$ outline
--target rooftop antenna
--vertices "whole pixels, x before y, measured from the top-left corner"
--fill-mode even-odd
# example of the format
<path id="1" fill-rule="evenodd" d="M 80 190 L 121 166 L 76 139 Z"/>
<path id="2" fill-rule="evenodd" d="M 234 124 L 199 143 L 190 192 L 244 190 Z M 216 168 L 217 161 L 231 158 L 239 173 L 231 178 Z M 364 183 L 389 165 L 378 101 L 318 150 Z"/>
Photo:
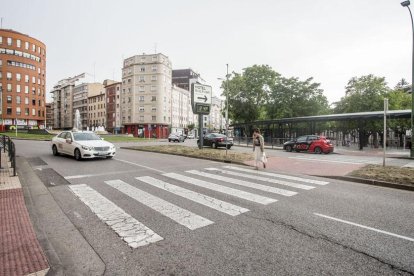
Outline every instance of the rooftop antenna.
<path id="1" fill-rule="evenodd" d="M 94 79 L 94 84 L 96 81 L 95 76 L 95 72 L 96 62 L 94 62 L 94 71 L 93 75 Z"/>
<path id="2" fill-rule="evenodd" d="M 157 54 L 157 43 L 154 43 L 154 46 L 155 54 Z"/>
<path id="3" fill-rule="evenodd" d="M 0 29 L 2 29 L 3 16 L 2 18 L 1 16 L 0 25 Z"/>

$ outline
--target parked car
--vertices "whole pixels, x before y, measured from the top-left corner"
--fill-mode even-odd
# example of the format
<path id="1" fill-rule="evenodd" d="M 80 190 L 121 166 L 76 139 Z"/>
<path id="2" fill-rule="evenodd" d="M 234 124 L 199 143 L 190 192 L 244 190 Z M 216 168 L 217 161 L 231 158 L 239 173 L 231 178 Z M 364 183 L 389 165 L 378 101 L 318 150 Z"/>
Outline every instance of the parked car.
<path id="1" fill-rule="evenodd" d="M 176 133 L 173 133 L 169 135 L 168 140 L 170 142 L 184 142 L 185 139 L 184 136 Z"/>
<path id="2" fill-rule="evenodd" d="M 304 135 L 306 136 L 301 136 L 296 139 L 283 143 L 283 149 L 289 152 L 293 151 L 293 150 L 297 152 L 304 151 L 316 153 L 323 153 L 327 154 L 334 151 L 334 147 L 330 140 L 326 139 L 327 138 L 323 136 L 313 135 Z"/>
<path id="3" fill-rule="evenodd" d="M 116 148 L 112 143 L 105 141 L 95 133 L 90 131 L 64 131 L 52 138 L 51 144 L 53 155 L 57 156 L 61 154 L 64 154 L 72 156 L 77 160 L 80 160 L 84 158 L 95 158 L 97 157 L 104 158 L 104 157 L 109 159 L 115 156 L 116 152 Z"/>
<path id="4" fill-rule="evenodd" d="M 212 148 L 225 147 L 227 146 L 227 149 L 230 149 L 233 145 L 233 139 L 231 138 L 227 138 L 226 135 L 215 133 L 211 133 L 204 136 L 203 141 L 203 146 L 211 146 Z M 198 138 L 197 143 L 198 146 L 200 144 L 200 140 Z"/>

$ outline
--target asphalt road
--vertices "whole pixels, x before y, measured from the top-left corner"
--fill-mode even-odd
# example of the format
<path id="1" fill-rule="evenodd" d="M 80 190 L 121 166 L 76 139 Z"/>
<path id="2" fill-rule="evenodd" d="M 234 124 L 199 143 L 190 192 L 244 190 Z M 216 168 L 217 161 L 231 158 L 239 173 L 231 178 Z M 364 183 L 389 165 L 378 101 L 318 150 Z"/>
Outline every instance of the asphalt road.
<path id="1" fill-rule="evenodd" d="M 55 274 L 122 275 L 364 275 L 414 275 L 414 192 L 339 181 L 295 173 L 285 173 L 271 169 L 266 170 L 267 175 L 252 170 L 248 167 L 232 165 L 229 169 L 220 163 L 183 157 L 118 149 L 116 157 L 112 160 L 87 160 L 78 162 L 69 157 L 53 156 L 48 142 L 22 141 L 16 140 L 17 153 L 21 164 L 20 172 L 30 213 Z M 287 159 L 293 157 L 280 153 L 271 153 Z M 356 162 L 364 157 L 347 157 Z"/>

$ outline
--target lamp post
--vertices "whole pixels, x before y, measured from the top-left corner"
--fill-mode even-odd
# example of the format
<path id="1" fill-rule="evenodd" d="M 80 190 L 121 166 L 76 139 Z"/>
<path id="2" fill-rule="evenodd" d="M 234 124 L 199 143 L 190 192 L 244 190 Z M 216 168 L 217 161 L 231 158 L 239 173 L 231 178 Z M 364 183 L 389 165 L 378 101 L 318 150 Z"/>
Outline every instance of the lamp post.
<path id="1" fill-rule="evenodd" d="M 228 69 L 228 64 L 226 64 L 227 69 L 226 72 L 226 79 L 220 78 L 217 79 L 223 81 L 225 80 L 226 82 L 225 88 L 226 94 L 226 106 L 225 115 L 225 119 L 226 127 L 225 125 L 226 137 L 226 160 L 227 158 L 227 151 L 228 133 L 229 121 L 228 117 L 229 103 L 229 94 L 228 79 L 230 75 L 229 76 Z"/>
<path id="2" fill-rule="evenodd" d="M 411 91 L 412 101 L 411 120 L 411 143 L 410 154 L 410 158 L 414 158 L 414 136 L 414 108 L 414 23 L 412 14 L 411 10 L 409 6 L 410 5 L 410 1 L 409 0 L 405 1 L 404 1 L 400 4 L 404 7 L 407 7 L 409 11 L 412 25 L 413 36 L 412 53 L 412 74 Z"/>

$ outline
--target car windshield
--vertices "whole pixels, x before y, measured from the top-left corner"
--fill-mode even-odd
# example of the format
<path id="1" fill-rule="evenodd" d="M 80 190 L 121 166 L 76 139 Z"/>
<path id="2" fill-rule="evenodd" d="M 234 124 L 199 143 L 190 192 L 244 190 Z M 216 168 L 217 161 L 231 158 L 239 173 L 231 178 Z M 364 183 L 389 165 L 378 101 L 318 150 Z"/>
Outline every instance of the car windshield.
<path id="1" fill-rule="evenodd" d="M 79 141 L 96 140 L 101 140 L 101 138 L 97 135 L 94 133 L 73 133 L 74 139 L 75 141 Z"/>

